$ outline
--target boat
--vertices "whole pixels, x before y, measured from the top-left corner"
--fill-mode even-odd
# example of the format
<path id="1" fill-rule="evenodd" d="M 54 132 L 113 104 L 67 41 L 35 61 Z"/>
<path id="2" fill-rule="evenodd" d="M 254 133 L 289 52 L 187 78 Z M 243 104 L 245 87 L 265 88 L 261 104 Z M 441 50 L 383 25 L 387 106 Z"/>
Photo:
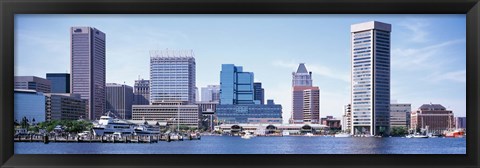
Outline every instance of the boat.
<path id="1" fill-rule="evenodd" d="M 255 136 L 249 132 L 244 132 L 246 133 L 242 135 L 241 138 L 244 139 L 250 139 Z"/>
<path id="2" fill-rule="evenodd" d="M 177 133 L 174 133 L 170 134 L 170 139 L 173 140 L 177 140 L 182 141 L 183 140 L 183 136 L 181 134 Z"/>
<path id="3" fill-rule="evenodd" d="M 282 136 L 289 136 L 291 134 L 289 132 L 285 131 L 283 133 L 282 131 Z"/>
<path id="4" fill-rule="evenodd" d="M 157 126 L 150 125 L 146 124 L 142 125 L 139 125 L 134 127 L 135 135 L 156 135 L 160 134 L 160 128 Z"/>
<path id="5" fill-rule="evenodd" d="M 134 126 L 135 124 L 130 123 L 124 120 L 116 119 L 110 117 L 110 112 L 108 112 L 106 116 L 101 116 L 99 121 L 95 121 L 92 129 L 95 136 L 102 136 L 108 134 L 113 134 L 117 132 L 123 135 L 129 135 L 134 134 Z"/>
<path id="6" fill-rule="evenodd" d="M 455 129 L 457 130 L 449 131 L 445 131 L 445 137 L 454 138 L 463 138 L 465 134 L 465 131 L 460 129 Z"/>
<path id="7" fill-rule="evenodd" d="M 413 137 L 411 138 L 429 138 L 429 136 L 420 134 L 415 134 L 411 136 Z"/>
<path id="8" fill-rule="evenodd" d="M 347 133 L 338 133 L 340 134 L 335 134 L 334 137 L 342 138 L 347 137 L 351 137 L 351 135 Z"/>
<path id="9" fill-rule="evenodd" d="M 314 136 L 313 133 L 306 133 L 305 136 L 309 137 L 313 137 Z"/>

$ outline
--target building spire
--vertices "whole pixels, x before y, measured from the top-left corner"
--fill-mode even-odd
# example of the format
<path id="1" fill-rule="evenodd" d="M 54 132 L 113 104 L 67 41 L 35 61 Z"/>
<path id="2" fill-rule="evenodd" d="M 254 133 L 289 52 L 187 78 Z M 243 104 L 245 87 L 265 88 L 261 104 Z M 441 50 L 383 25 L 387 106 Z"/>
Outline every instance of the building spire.
<path id="1" fill-rule="evenodd" d="M 304 64 L 305 63 L 300 63 L 296 72 L 297 73 L 308 73 L 308 72 Z"/>

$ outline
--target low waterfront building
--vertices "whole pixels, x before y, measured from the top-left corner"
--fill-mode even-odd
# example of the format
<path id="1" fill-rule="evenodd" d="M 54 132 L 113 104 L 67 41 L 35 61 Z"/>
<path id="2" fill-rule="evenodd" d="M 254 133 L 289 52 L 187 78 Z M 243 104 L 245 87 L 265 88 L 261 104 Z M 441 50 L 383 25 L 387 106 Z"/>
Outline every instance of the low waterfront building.
<path id="1" fill-rule="evenodd" d="M 433 104 L 424 104 L 417 109 L 416 111 L 412 111 L 411 118 L 411 128 L 416 130 L 423 129 L 427 129 L 428 127 L 429 132 L 442 133 L 446 130 L 451 129 L 449 128 L 454 128 L 454 115 L 452 111 L 447 109 L 443 106 L 439 104 Z"/>
<path id="2" fill-rule="evenodd" d="M 324 118 L 321 118 L 321 124 L 324 125 L 325 125 L 331 129 L 337 130 L 341 130 L 341 120 L 339 119 L 337 119 L 332 116 L 328 116 Z"/>
<path id="3" fill-rule="evenodd" d="M 15 76 L 14 79 L 14 85 L 15 89 L 32 90 L 37 91 L 35 92 L 50 93 L 51 91 L 51 81 L 50 81 L 46 79 L 34 76 Z"/>
<path id="4" fill-rule="evenodd" d="M 199 110 L 199 105 L 188 105 L 180 103 L 174 104 L 170 104 L 173 102 L 169 102 L 169 104 L 149 105 L 133 105 L 132 110 L 133 108 L 132 120 L 142 120 L 149 121 L 153 120 L 156 121 L 162 121 L 166 122 L 170 125 L 174 124 L 177 125 L 181 125 L 195 128 L 199 128 L 199 121 L 201 114 Z"/>
<path id="5" fill-rule="evenodd" d="M 227 104 L 221 104 L 217 106 L 216 112 L 218 119 L 220 123 L 228 124 L 247 123 L 254 122 L 252 123 L 257 123 L 262 121 L 266 121 L 266 123 L 282 123 L 282 106 L 279 104 L 275 104 L 273 100 L 267 100 L 267 104 L 261 105 L 263 104 L 232 104 L 234 105 Z"/>
<path id="6" fill-rule="evenodd" d="M 349 133 L 351 133 L 352 127 L 351 129 L 352 125 L 351 110 L 351 104 L 348 104 L 344 106 L 344 114 L 342 119 L 341 128 L 342 126 L 342 131 Z"/>
<path id="7" fill-rule="evenodd" d="M 165 128 L 169 127 L 168 122 L 163 121 L 151 120 L 125 120 L 129 123 L 131 123 L 137 125 L 148 125 L 157 126 L 161 129 L 165 129 Z"/>
<path id="8" fill-rule="evenodd" d="M 35 123 L 43 122 L 46 120 L 45 105 L 45 98 L 44 94 L 40 92 L 36 92 L 35 90 L 31 90 L 15 89 L 14 92 L 14 121 L 18 123 L 21 123 L 23 118 L 25 117 L 28 121 L 30 124 Z"/>
<path id="9" fill-rule="evenodd" d="M 407 128 L 410 126 L 410 122 L 411 104 L 403 103 L 393 103 L 391 104 L 390 105 L 390 127 L 403 127 Z"/>
<path id="10" fill-rule="evenodd" d="M 466 129 L 466 117 L 455 117 L 455 128 L 458 129 Z"/>
<path id="11" fill-rule="evenodd" d="M 317 133 L 328 128 L 328 126 L 319 124 L 223 124 L 215 127 L 215 131 L 223 133 L 228 133 L 235 134 L 243 131 L 247 131 L 252 132 L 257 135 L 275 134 L 282 135 L 292 135 L 306 133 Z"/>
<path id="12" fill-rule="evenodd" d="M 82 118 L 86 118 L 87 114 L 86 107 L 86 100 L 82 99 L 79 94 L 59 93 L 46 93 L 45 96 L 46 100 L 45 103 L 46 119 L 47 121 L 58 120 L 77 120 Z"/>

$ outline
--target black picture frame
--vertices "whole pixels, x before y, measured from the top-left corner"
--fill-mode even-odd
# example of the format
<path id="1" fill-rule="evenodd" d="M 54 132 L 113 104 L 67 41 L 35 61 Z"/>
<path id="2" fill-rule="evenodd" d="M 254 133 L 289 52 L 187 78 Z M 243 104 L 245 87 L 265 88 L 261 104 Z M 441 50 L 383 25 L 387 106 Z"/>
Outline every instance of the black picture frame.
<path id="1" fill-rule="evenodd" d="M 190 0 L 92 0 L 2 0 L 0 4 L 1 19 L 0 68 L 0 107 L 1 111 L 0 120 L 1 137 L 0 142 L 0 166 L 5 167 L 263 167 L 429 167 L 478 167 L 480 162 L 479 150 L 480 120 L 478 113 L 480 93 L 478 87 L 478 80 L 480 61 L 480 5 L 479 0 L 327 0 L 205 0 L 198 1 Z M 180 13 L 189 14 L 466 14 L 467 42 L 466 48 L 467 54 L 466 68 L 467 72 L 466 94 L 467 100 L 467 126 L 469 133 L 467 140 L 467 155 L 462 155 L 317 155 L 217 155 L 213 154 L 205 155 L 106 155 L 102 154 L 88 155 L 14 155 L 13 140 L 13 104 L 14 44 L 14 14 L 178 14 Z"/>

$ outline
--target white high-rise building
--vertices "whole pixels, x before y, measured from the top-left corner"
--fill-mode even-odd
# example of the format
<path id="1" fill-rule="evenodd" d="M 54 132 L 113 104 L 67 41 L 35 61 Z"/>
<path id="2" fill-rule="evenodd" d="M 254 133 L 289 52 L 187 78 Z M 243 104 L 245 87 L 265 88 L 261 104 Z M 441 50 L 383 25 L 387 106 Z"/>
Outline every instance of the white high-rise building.
<path id="1" fill-rule="evenodd" d="M 196 67 L 193 50 L 171 50 L 168 49 L 164 50 L 151 51 L 150 66 L 150 103 L 155 104 L 161 102 L 183 102 L 189 104 L 194 104 L 196 100 L 195 98 L 196 90 L 195 92 L 196 85 L 195 81 Z"/>
<path id="2" fill-rule="evenodd" d="M 352 59 L 351 82 L 352 125 L 352 134 L 358 134 L 379 135 L 384 133 L 388 133 L 390 125 L 389 123 L 390 105 L 390 40 L 391 25 L 385 23 L 374 21 L 351 25 L 351 61 Z"/>

